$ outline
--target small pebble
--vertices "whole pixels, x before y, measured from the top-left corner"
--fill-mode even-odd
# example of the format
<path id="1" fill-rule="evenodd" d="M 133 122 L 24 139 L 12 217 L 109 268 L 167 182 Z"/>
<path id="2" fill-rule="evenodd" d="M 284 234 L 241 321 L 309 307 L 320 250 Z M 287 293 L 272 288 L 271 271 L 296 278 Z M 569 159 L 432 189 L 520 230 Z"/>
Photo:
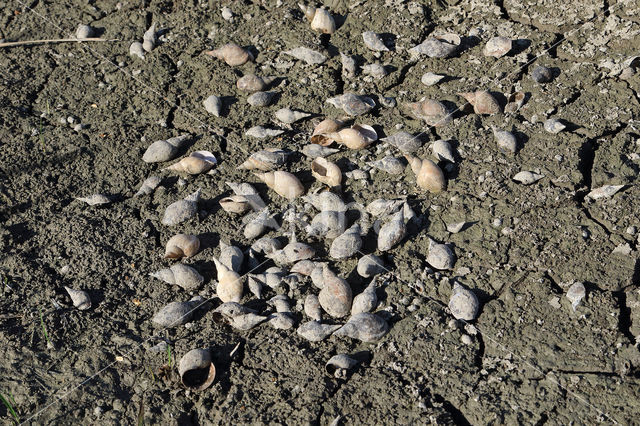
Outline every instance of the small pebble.
<path id="1" fill-rule="evenodd" d="M 553 74 L 550 68 L 543 66 L 537 66 L 531 73 L 532 79 L 538 83 L 546 83 L 551 81 L 553 77 Z"/>

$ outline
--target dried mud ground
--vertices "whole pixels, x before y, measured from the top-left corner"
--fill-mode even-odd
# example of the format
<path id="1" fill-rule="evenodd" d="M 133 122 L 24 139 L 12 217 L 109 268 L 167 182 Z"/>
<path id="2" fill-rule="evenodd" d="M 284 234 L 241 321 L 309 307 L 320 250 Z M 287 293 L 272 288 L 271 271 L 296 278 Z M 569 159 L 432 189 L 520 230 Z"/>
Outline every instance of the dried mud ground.
<path id="1" fill-rule="evenodd" d="M 294 1 L 0 1 L 0 38 L 8 41 L 67 37 L 79 23 L 90 24 L 114 42 L 53 44 L 0 49 L 0 273 L 3 281 L 0 303 L 0 393 L 9 399 L 21 422 L 36 424 L 135 424 L 142 417 L 147 424 L 273 423 L 298 424 L 420 423 L 453 424 L 627 424 L 640 417 L 640 356 L 635 339 L 640 333 L 640 264 L 638 260 L 640 137 L 640 73 L 621 77 L 621 63 L 638 53 L 640 42 L 640 6 L 637 1 L 596 0 L 569 2 L 481 1 L 327 1 L 326 6 L 340 17 L 338 31 L 330 37 L 313 33 Z M 187 325 L 164 331 L 153 327 L 149 318 L 167 302 L 188 300 L 193 295 L 147 276 L 167 264 L 161 258 L 164 242 L 177 231 L 199 234 L 205 247 L 190 262 L 207 278 L 197 295 L 214 294 L 215 269 L 211 263 L 221 237 L 247 249 L 239 217 L 226 214 L 216 202 L 230 192 L 224 181 L 258 181 L 234 167 L 262 145 L 301 149 L 319 117 L 341 115 L 324 99 L 346 91 L 395 97 L 399 103 L 428 97 L 445 101 L 453 109 L 464 105 L 457 93 L 478 88 L 506 94 L 521 90 L 528 96 L 517 113 L 480 117 L 464 109 L 446 126 L 433 131 L 396 108 L 379 107 L 356 121 L 374 125 L 381 135 L 427 130 L 423 156 L 434 139 L 449 139 L 456 149 L 456 164 L 445 167 L 449 190 L 436 196 L 417 191 L 413 174 L 391 179 L 379 171 L 368 182 L 347 180 L 343 188 L 346 198 L 362 203 L 406 194 L 418 216 L 402 244 L 383 256 L 393 272 L 378 291 L 379 311 L 386 311 L 392 330 L 376 345 L 332 336 L 319 343 L 308 342 L 292 331 L 278 331 L 265 324 L 248 332 L 235 331 L 204 309 Z M 196 137 L 188 150 L 207 149 L 220 159 L 215 173 L 182 180 L 140 160 L 150 142 L 186 132 Z M 218 373 L 214 385 L 203 393 L 186 392 L 176 381 L 177 372 L 158 374 L 168 354 L 149 349 L 166 340 L 175 359 L 194 347 L 210 347 Z M 250 72 L 281 77 L 278 102 L 267 108 L 251 108 L 235 86 L 236 78 Z M 432 32 L 452 31 L 464 37 L 461 52 L 453 58 L 411 61 L 407 51 Z M 455 280 L 475 290 L 484 307 L 472 326 L 454 323 L 446 305 Z M 201 187 L 203 196 L 198 217 L 172 229 L 159 223 L 165 206 Z M 200 53 L 232 40 L 257 52 L 256 62 L 235 69 Z M 392 72 L 380 80 L 360 74 L 350 79 L 341 74 L 340 52 L 356 55 L 362 63 L 386 63 Z M 452 271 L 433 272 L 425 263 L 429 237 L 452 245 L 458 259 Z M 324 374 L 324 363 L 334 354 L 364 352 L 367 360 L 342 380 Z M 330 158 L 349 170 L 394 151 L 378 141 L 363 152 L 340 152 Z M 163 32 L 159 46 L 142 60 L 127 54 L 131 40 L 139 39 L 153 20 Z M 279 52 L 301 45 L 317 48 L 330 58 L 322 65 L 306 65 Z M 511 157 L 497 150 L 490 126 L 516 131 L 521 149 Z M 516 40 L 513 51 L 499 60 L 481 55 L 485 41 L 497 34 Z M 315 117 L 286 127 L 274 122 L 273 113 L 284 106 L 315 113 Z M 356 276 L 356 259 L 331 263 L 358 293 L 369 282 Z M 393 50 L 376 55 L 365 48 L 360 34 L 368 29 L 382 34 Z M 247 128 L 259 124 L 285 128 L 282 138 L 264 141 L 243 135 Z M 89 311 L 74 310 L 64 286 L 87 289 L 94 303 Z M 308 160 L 296 154 L 287 169 L 299 175 L 307 189 L 320 187 L 310 175 Z M 201 102 L 210 94 L 225 96 L 226 111 L 220 119 L 206 113 Z M 95 193 L 115 194 L 119 202 L 92 208 L 73 198 Z M 131 199 L 142 181 L 153 173 L 163 176 L 163 184 L 152 194 Z M 588 294 L 574 312 L 564 293 L 576 281 L 584 282 Z M 612 197 L 593 201 L 584 195 L 601 185 L 626 185 Z M 541 86 L 529 77 L 536 64 L 553 67 L 554 80 Z M 510 178 L 522 169 L 544 174 L 544 179 L 525 187 Z M 545 132 L 541 123 L 549 117 L 563 119 L 569 128 L 556 135 Z M 450 76 L 436 86 L 426 87 L 419 80 L 427 70 Z M 256 184 L 274 212 L 287 207 L 277 195 Z M 448 233 L 445 223 L 472 222 L 460 233 Z M 2 423 L 13 422 L 6 406 L 0 405 Z M 294 296 L 299 300 L 314 289 L 307 283 Z M 221 6 L 232 8 L 233 21 L 222 19 Z M 526 63 L 564 37 L 564 41 L 530 64 Z M 374 238 L 367 238 L 363 251 L 375 252 Z M 245 296 L 250 306 L 265 310 L 265 304 Z M 322 254 L 327 246 L 313 242 Z M 53 346 L 47 346 L 43 325 Z"/>

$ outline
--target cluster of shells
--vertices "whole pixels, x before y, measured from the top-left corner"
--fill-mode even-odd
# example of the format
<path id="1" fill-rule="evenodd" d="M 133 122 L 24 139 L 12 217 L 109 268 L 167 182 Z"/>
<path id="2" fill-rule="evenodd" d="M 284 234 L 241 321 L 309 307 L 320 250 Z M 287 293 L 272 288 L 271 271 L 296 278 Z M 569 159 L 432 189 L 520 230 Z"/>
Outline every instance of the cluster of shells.
<path id="1" fill-rule="evenodd" d="M 456 161 L 457 154 L 449 142 L 440 139 L 432 143 L 429 155 L 421 155 L 423 142 L 415 135 L 400 131 L 380 139 L 392 147 L 395 153 L 367 164 L 366 170 L 343 171 L 336 160 L 342 152 L 367 149 L 379 139 L 372 113 L 379 107 L 373 97 L 364 94 L 344 93 L 326 99 L 327 109 L 337 108 L 343 116 L 339 119 L 326 118 L 316 121 L 313 131 L 307 134 L 309 142 L 299 151 L 308 159 L 307 168 L 318 183 L 314 190 L 308 190 L 297 175 L 286 170 L 293 152 L 285 146 L 268 146 L 247 155 L 246 160 L 236 166 L 250 181 L 262 183 L 292 206 L 303 206 L 301 215 L 293 208 L 282 214 L 282 224 L 276 221 L 277 211 L 271 211 L 254 185 L 248 182 L 226 182 L 230 191 L 219 200 L 220 209 L 230 216 L 243 215 L 243 233 L 248 245 L 242 248 L 223 240 L 212 259 L 216 266 L 215 294 L 220 303 L 212 312 L 217 319 L 240 331 L 266 325 L 281 330 L 293 330 L 301 337 L 313 342 L 343 337 L 370 343 L 381 341 L 390 329 L 389 314 L 378 306 L 378 289 L 392 272 L 384 257 L 400 246 L 412 242 L 407 224 L 418 219 L 407 198 L 377 199 L 364 206 L 347 203 L 342 190 L 344 178 L 367 179 L 367 170 L 375 169 L 393 176 L 406 175 L 407 183 L 427 195 L 447 191 L 447 177 L 442 167 Z M 180 226 L 198 215 L 201 191 L 197 190 L 169 205 L 161 215 L 161 223 L 177 231 L 167 242 L 163 256 L 168 263 L 166 268 L 151 272 L 150 276 L 190 292 L 202 289 L 206 280 L 195 267 L 182 262 L 201 251 L 199 236 L 179 232 Z M 204 349 L 195 349 L 185 355 L 179 365 L 179 372 L 185 386 L 200 390 L 210 385 L 216 375 L 210 353 Z M 197 296 L 185 301 L 172 301 L 154 314 L 151 320 L 155 326 L 163 328 L 177 327 L 191 321 L 196 310 L 211 308 L 206 299 Z M 471 112 L 483 116 L 518 110 L 525 98 L 522 92 L 509 96 L 507 106 L 502 106 L 493 94 L 484 89 L 459 94 Z M 431 127 L 447 126 L 452 120 L 452 111 L 437 99 L 422 99 L 399 105 L 410 115 Z M 237 88 L 249 94 L 247 103 L 259 107 L 270 105 L 277 98 L 268 90 L 277 78 L 246 73 L 237 80 Z M 446 58 L 460 53 L 460 38 L 455 33 L 429 37 L 409 51 L 412 56 Z M 474 291 L 456 282 L 448 304 L 451 315 L 457 320 L 472 321 L 480 314 L 481 305 Z M 218 164 L 214 153 L 196 150 L 162 169 L 168 173 L 196 175 L 209 173 Z M 175 160 L 188 144 L 193 135 L 184 134 L 151 144 L 141 158 L 146 163 L 165 163 Z M 434 270 L 452 270 L 457 259 L 451 245 L 431 239 L 425 262 Z M 255 60 L 253 53 L 236 44 L 230 43 L 205 53 L 231 67 L 236 67 Z M 328 9 L 299 5 L 313 30 L 330 35 L 337 30 L 334 18 Z M 356 295 L 348 280 L 338 272 L 337 261 L 358 258 L 356 272 L 369 284 Z M 312 119 L 312 113 L 283 107 L 275 112 L 274 119 L 291 129 L 301 121 Z M 496 147 L 507 154 L 514 154 L 519 147 L 515 135 L 503 129 L 493 128 Z M 328 59 L 323 53 L 303 46 L 282 53 L 310 64 L 321 64 Z M 496 36 L 486 43 L 483 54 L 498 58 L 512 50 L 511 39 Z M 144 34 L 144 43 L 134 42 L 131 53 L 142 58 L 156 46 L 156 31 L 154 25 Z M 338 376 L 359 362 L 345 354 L 339 354 L 327 363 L 327 370 Z M 367 48 L 379 52 L 390 52 L 378 33 L 367 31 L 361 35 Z M 246 130 L 248 136 L 263 139 L 281 135 L 286 131 L 259 125 Z M 134 196 L 150 195 L 163 182 L 160 176 L 149 176 Z M 222 98 L 212 94 L 204 100 L 204 109 L 215 116 L 221 116 Z M 542 174 L 525 170 L 512 177 L 518 183 L 531 184 L 543 178 Z M 92 303 L 78 290 L 68 289 L 78 309 L 88 309 Z M 93 205 L 114 202 L 114 196 L 95 194 L 79 199 Z M 553 77 L 548 69 L 537 67 L 532 74 L 533 79 L 543 84 Z M 341 53 L 343 73 L 355 73 L 355 62 L 349 55 Z M 562 122 L 552 119 L 543 126 L 550 134 L 564 130 Z M 428 73 L 421 78 L 424 85 L 436 84 L 446 76 Z M 396 99 L 378 97 L 383 107 L 396 107 Z M 264 300 L 261 309 L 249 308 L 247 302 Z M 368 237 L 375 237 L 376 247 L 365 247 L 363 242 Z M 327 258 L 318 257 L 318 245 L 326 248 Z M 276 237 L 264 235 L 274 231 L 281 234 Z M 460 230 L 465 224 L 456 224 L 453 228 Z M 385 72 L 370 68 L 368 73 Z M 310 212 L 309 221 L 302 218 Z"/>

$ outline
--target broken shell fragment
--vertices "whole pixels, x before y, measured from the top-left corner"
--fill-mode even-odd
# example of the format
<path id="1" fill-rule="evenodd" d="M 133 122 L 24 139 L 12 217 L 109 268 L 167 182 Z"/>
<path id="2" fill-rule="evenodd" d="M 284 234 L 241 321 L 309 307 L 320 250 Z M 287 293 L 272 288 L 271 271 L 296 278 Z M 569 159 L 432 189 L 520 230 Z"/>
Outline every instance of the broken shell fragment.
<path id="1" fill-rule="evenodd" d="M 212 363 L 209 351 L 205 349 L 193 349 L 186 353 L 181 359 L 178 366 L 178 371 L 183 385 L 187 388 L 197 391 L 202 391 L 209 387 L 215 379 L 216 371 L 214 364 Z"/>
<path id="2" fill-rule="evenodd" d="M 360 313 L 372 311 L 377 305 L 378 301 L 376 293 L 376 283 L 375 278 L 364 290 L 363 292 L 355 296 L 353 300 L 351 311 L 351 316 L 356 315 Z"/>
<path id="3" fill-rule="evenodd" d="M 276 111 L 275 116 L 278 120 L 286 124 L 291 124 L 297 121 L 307 117 L 311 116 L 311 114 L 300 111 L 291 110 L 290 108 L 283 108 Z"/>
<path id="4" fill-rule="evenodd" d="M 184 234 L 180 233 L 175 235 L 168 240 L 166 244 L 164 258 L 167 259 L 178 259 L 184 257 L 190 257 L 196 254 L 200 247 L 200 241 L 198 237 L 194 235 Z"/>
<path id="5" fill-rule="evenodd" d="M 159 327 L 166 328 L 176 327 L 177 326 L 182 325 L 190 321 L 196 308 L 200 306 L 204 303 L 204 299 L 198 296 L 196 296 L 189 301 L 183 302 L 172 302 L 166 305 L 157 312 L 152 318 L 153 324 Z"/>
<path id="6" fill-rule="evenodd" d="M 286 51 L 281 52 L 292 57 L 301 60 L 310 65 L 316 65 L 321 64 L 327 60 L 327 57 L 323 54 L 315 50 L 310 49 L 305 47 L 299 47 Z"/>
<path id="7" fill-rule="evenodd" d="M 352 358 L 345 354 L 337 354 L 332 357 L 325 365 L 325 370 L 328 375 L 337 378 L 346 378 L 348 370 L 350 370 L 359 364 L 358 360 Z"/>
<path id="8" fill-rule="evenodd" d="M 391 249 L 399 243 L 403 239 L 406 234 L 406 226 L 404 220 L 404 212 L 402 208 L 392 216 L 389 221 L 382 226 L 378 234 L 377 242 L 378 250 L 383 252 Z"/>
<path id="9" fill-rule="evenodd" d="M 217 259 L 213 257 L 217 272 L 218 284 L 216 290 L 218 298 L 223 302 L 240 302 L 243 294 L 243 289 L 242 278 L 240 275 L 223 264 Z"/>
<path id="10" fill-rule="evenodd" d="M 488 115 L 497 114 L 502 112 L 500 105 L 493 95 L 487 91 L 476 91 L 474 92 L 457 93 L 462 97 L 470 104 L 472 105 L 475 113 L 479 115 Z"/>
<path id="11" fill-rule="evenodd" d="M 312 143 L 304 146 L 301 152 L 306 156 L 313 159 L 320 157 L 325 157 L 331 155 L 340 151 L 339 149 L 331 148 L 324 146 Z"/>
<path id="12" fill-rule="evenodd" d="M 448 270 L 453 269 L 456 259 L 454 253 L 448 245 L 438 243 L 430 239 L 429 242 L 429 252 L 426 261 L 427 263 L 436 269 L 441 270 Z"/>
<path id="13" fill-rule="evenodd" d="M 446 190 L 446 180 L 444 174 L 438 165 L 428 159 L 422 159 L 409 155 L 405 155 L 406 160 L 407 159 L 412 170 L 416 176 L 416 182 L 419 187 L 427 190 L 433 193 L 438 193 Z"/>
<path id="14" fill-rule="evenodd" d="M 454 318 L 469 321 L 475 320 L 480 310 L 480 303 L 474 292 L 456 283 L 454 285 L 453 292 L 449 301 L 448 306 Z"/>
<path id="15" fill-rule="evenodd" d="M 339 187 L 342 181 L 342 173 L 340 168 L 334 163 L 329 161 L 322 157 L 319 157 L 312 161 L 311 166 L 312 175 L 319 181 L 331 187 Z"/>
<path id="16" fill-rule="evenodd" d="M 447 161 L 455 164 L 455 160 L 452 148 L 448 141 L 442 140 L 438 140 L 433 143 L 431 147 L 433 155 L 438 161 Z"/>
<path id="17" fill-rule="evenodd" d="M 152 143 L 147 149 L 143 155 L 142 159 L 144 162 L 151 163 L 162 162 L 174 159 L 178 155 L 179 151 L 187 142 L 190 138 L 190 134 L 184 134 L 179 136 L 174 137 L 164 140 L 159 140 Z"/>
<path id="18" fill-rule="evenodd" d="M 169 226 L 175 225 L 190 219 L 197 214 L 197 207 L 201 191 L 199 188 L 197 191 L 191 194 L 182 200 L 178 200 L 167 207 L 161 222 L 163 224 Z"/>
<path id="19" fill-rule="evenodd" d="M 362 33 L 363 40 L 365 45 L 370 49 L 374 51 L 389 51 L 389 49 L 384 43 L 379 35 L 371 31 L 367 31 Z"/>
<path id="20" fill-rule="evenodd" d="M 508 38 L 500 36 L 498 36 L 490 39 L 486 44 L 483 50 L 483 56 L 492 56 L 496 58 L 499 58 L 505 55 L 511 50 L 512 46 L 512 40 Z"/>
<path id="21" fill-rule="evenodd" d="M 575 312 L 577 307 L 585 296 L 586 295 L 586 291 L 583 283 L 579 282 L 575 282 L 577 283 L 572 284 L 567 291 L 566 296 L 570 301 L 574 312 Z"/>
<path id="22" fill-rule="evenodd" d="M 421 78 L 421 83 L 427 86 L 431 86 L 436 84 L 446 77 L 445 76 L 445 75 L 436 74 L 431 72 L 426 72 Z"/>
<path id="23" fill-rule="evenodd" d="M 176 264 L 168 268 L 162 269 L 149 274 L 150 276 L 161 280 L 169 284 L 177 285 L 185 290 L 190 291 L 198 289 L 204 281 L 204 278 L 195 269 L 190 266 L 182 264 Z"/>
<path id="24" fill-rule="evenodd" d="M 267 148 L 251 154 L 247 160 L 239 166 L 238 169 L 245 170 L 253 170 L 270 171 L 287 163 L 288 153 L 279 148 Z"/>
<path id="25" fill-rule="evenodd" d="M 330 247 L 329 256 L 334 259 L 343 259 L 348 258 L 356 254 L 362 247 L 361 228 L 357 223 L 353 225 L 343 233 L 334 239 Z"/>
<path id="26" fill-rule="evenodd" d="M 386 271 L 383 260 L 377 256 L 372 254 L 368 254 L 359 259 L 357 266 L 357 272 L 361 277 L 365 278 L 369 278 L 378 274 L 382 273 Z"/>
<path id="27" fill-rule="evenodd" d="M 135 198 L 142 195 L 146 195 L 151 193 L 158 187 L 161 182 L 161 178 L 157 176 L 150 176 L 149 178 L 145 179 L 139 189 L 134 195 Z"/>
<path id="28" fill-rule="evenodd" d="M 422 143 L 418 137 L 416 137 L 406 132 L 402 131 L 382 139 L 381 140 L 388 143 L 392 145 L 404 153 L 412 153 L 416 151 L 422 147 Z"/>
<path id="29" fill-rule="evenodd" d="M 69 295 L 71 299 L 74 306 L 75 307 L 80 310 L 86 310 L 91 308 L 91 301 L 89 296 L 87 292 L 82 290 L 78 290 L 65 286 L 64 288 Z"/>
<path id="30" fill-rule="evenodd" d="M 261 139 L 269 137 L 273 137 L 278 136 L 284 133 L 284 130 L 266 128 L 262 126 L 253 126 L 244 133 L 249 136 Z"/>
<path id="31" fill-rule="evenodd" d="M 163 169 L 164 170 L 168 170 L 180 173 L 184 173 L 192 175 L 196 175 L 201 173 L 205 173 L 212 169 L 217 164 L 217 160 L 211 152 L 207 151 L 194 151 L 189 156 L 182 159 L 178 162 Z"/>
<path id="32" fill-rule="evenodd" d="M 421 44 L 409 49 L 410 54 L 415 57 L 422 55 L 426 55 L 432 58 L 444 58 L 452 56 L 457 50 L 460 43 L 460 37 L 454 34 L 445 34 L 445 35 L 434 37 L 427 37 Z"/>
<path id="33" fill-rule="evenodd" d="M 352 316 L 346 324 L 333 333 L 337 336 L 346 336 L 367 343 L 374 343 L 380 340 L 389 331 L 389 327 L 386 321 L 382 318 L 374 314 L 365 312 Z"/>
<path id="34" fill-rule="evenodd" d="M 91 206 L 108 204 L 113 201 L 112 197 L 104 194 L 93 194 L 87 197 L 79 197 L 75 200 L 81 201 Z"/>
<path id="35" fill-rule="evenodd" d="M 323 266 L 323 276 L 324 284 L 318 296 L 318 299 L 321 306 L 330 316 L 340 318 L 348 315 L 352 304 L 352 291 L 347 281 L 339 277 L 326 266 Z"/>
<path id="36" fill-rule="evenodd" d="M 326 102 L 336 107 L 344 110 L 349 116 L 357 116 L 362 115 L 372 110 L 375 106 L 375 101 L 371 98 L 366 96 L 356 95 L 352 93 L 346 93 L 344 94 L 327 99 Z"/>
<path id="37" fill-rule="evenodd" d="M 238 66 L 254 60 L 253 54 L 234 43 L 228 43 L 217 49 L 205 52 L 205 54 L 212 56 L 223 61 L 231 66 Z"/>
<path id="38" fill-rule="evenodd" d="M 324 146 L 330 145 L 333 141 L 327 139 L 324 135 L 328 133 L 336 132 L 344 126 L 344 124 L 342 121 L 331 119 L 325 119 L 316 125 L 312 134 L 311 139 L 312 144 L 318 144 Z"/>
<path id="39" fill-rule="evenodd" d="M 347 55 L 341 52 L 340 55 L 341 57 L 342 73 L 350 77 L 354 77 L 357 71 L 357 66 L 355 58 L 351 55 Z"/>
<path id="40" fill-rule="evenodd" d="M 236 85 L 239 90 L 250 92 L 257 92 L 262 91 L 275 81 L 277 77 L 261 77 L 254 74 L 247 74 L 237 80 Z"/>
<path id="41" fill-rule="evenodd" d="M 504 112 L 508 114 L 512 114 L 517 112 L 521 108 L 524 103 L 526 95 L 521 91 L 517 91 L 509 96 L 507 104 L 505 105 Z"/>
<path id="42" fill-rule="evenodd" d="M 377 169 L 393 175 L 396 175 L 404 173 L 406 165 L 404 162 L 399 159 L 389 155 L 381 159 L 367 163 L 371 166 Z"/>
<path id="43" fill-rule="evenodd" d="M 364 75 L 368 75 L 373 77 L 377 79 L 380 79 L 384 77 L 388 74 L 387 68 L 383 65 L 378 63 L 372 64 L 367 64 L 362 67 L 362 71 Z"/>
<path id="44" fill-rule="evenodd" d="M 531 184 L 536 182 L 544 177 L 544 175 L 536 173 L 529 171 L 522 171 L 514 175 L 512 179 L 522 184 L 527 185 Z"/>
<path id="45" fill-rule="evenodd" d="M 439 127 L 443 126 L 452 121 L 452 116 L 444 104 L 438 101 L 431 99 L 424 99 L 418 102 L 405 103 L 404 106 L 408 113 L 415 118 L 423 120 L 428 126 Z"/>
<path id="46" fill-rule="evenodd" d="M 219 244 L 220 248 L 220 252 L 219 261 L 229 269 L 236 272 L 240 272 L 240 270 L 244 261 L 244 255 L 241 249 L 235 246 L 226 243 L 220 240 Z"/>
<path id="47" fill-rule="evenodd" d="M 587 194 L 586 196 L 594 200 L 604 198 L 608 198 L 612 196 L 624 187 L 624 185 L 607 185 L 594 189 Z"/>
<path id="48" fill-rule="evenodd" d="M 206 111 L 211 114 L 219 118 L 222 110 L 222 100 L 219 96 L 211 95 L 203 101 L 203 105 Z"/>
<path id="49" fill-rule="evenodd" d="M 251 208 L 249 203 L 244 196 L 233 195 L 220 199 L 219 202 L 220 206 L 228 213 L 242 214 Z"/>
<path id="50" fill-rule="evenodd" d="M 297 332 L 300 336 L 310 341 L 315 342 L 321 341 L 342 327 L 340 325 L 336 325 L 322 324 L 319 321 L 313 320 L 302 324 L 298 327 Z"/>
<path id="51" fill-rule="evenodd" d="M 496 143 L 498 147 L 502 152 L 511 153 L 515 153 L 517 150 L 517 141 L 515 136 L 513 133 L 506 131 L 493 127 L 493 132 Z"/>
<path id="52" fill-rule="evenodd" d="M 304 187 L 296 176 L 286 171 L 274 171 L 276 172 L 254 173 L 254 175 L 266 184 L 270 188 L 280 195 L 291 201 L 304 193 Z"/>
<path id="53" fill-rule="evenodd" d="M 76 30 L 75 35 L 76 38 L 81 40 L 82 39 L 93 37 L 94 33 L 94 29 L 91 26 L 83 24 L 79 24 Z"/>
<path id="54" fill-rule="evenodd" d="M 254 93 L 247 98 L 247 103 L 252 106 L 257 107 L 265 107 L 270 105 L 276 94 L 276 92 L 270 92 L 260 91 Z"/>
<path id="55" fill-rule="evenodd" d="M 545 121 L 543 126 L 546 131 L 553 134 L 556 134 L 560 132 L 566 128 L 566 125 L 561 122 L 562 121 L 555 119 L 551 118 L 546 120 Z"/>
<path id="56" fill-rule="evenodd" d="M 350 149 L 356 150 L 364 148 L 377 140 L 377 134 L 373 127 L 366 125 L 354 125 L 353 127 L 344 129 L 334 133 L 329 133 L 324 136 L 336 142 L 343 145 Z"/>
<path id="57" fill-rule="evenodd" d="M 340 212 L 327 210 L 319 213 L 312 219 L 311 224 L 306 227 L 305 229 L 308 235 L 314 237 L 322 237 L 330 239 L 334 239 L 343 233 L 346 227 L 346 217 L 344 212 Z"/>
<path id="58" fill-rule="evenodd" d="M 310 294 L 306 296 L 304 304 L 304 311 L 307 316 L 313 320 L 317 321 L 321 321 L 321 306 L 317 296 L 314 294 Z"/>

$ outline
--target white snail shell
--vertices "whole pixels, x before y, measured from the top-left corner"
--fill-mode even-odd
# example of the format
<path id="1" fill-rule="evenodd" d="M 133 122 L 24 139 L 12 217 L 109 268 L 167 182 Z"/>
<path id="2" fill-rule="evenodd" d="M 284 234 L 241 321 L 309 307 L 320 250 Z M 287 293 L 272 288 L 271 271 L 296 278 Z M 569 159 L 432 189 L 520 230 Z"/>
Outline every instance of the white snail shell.
<path id="1" fill-rule="evenodd" d="M 190 257 L 196 254 L 200 247 L 200 241 L 198 237 L 194 235 L 184 234 L 180 233 L 175 235 L 168 240 L 166 244 L 164 258 L 167 259 L 178 259 L 184 257 Z"/>
<path id="2" fill-rule="evenodd" d="M 237 273 L 227 267 L 214 257 L 213 260 L 217 270 L 218 284 L 216 290 L 218 297 L 223 302 L 240 302 L 243 295 L 243 288 L 242 277 Z"/>
<path id="3" fill-rule="evenodd" d="M 301 324 L 297 330 L 297 333 L 304 338 L 310 341 L 315 342 L 321 341 L 333 333 L 341 327 L 340 325 L 336 325 L 322 324 L 319 321 L 314 320 Z"/>
<path id="4" fill-rule="evenodd" d="M 323 272 L 324 285 L 318 296 L 320 304 L 325 311 L 332 317 L 340 318 L 349 314 L 352 302 L 352 294 L 351 289 L 347 281 L 339 277 L 325 266 Z"/>
<path id="5" fill-rule="evenodd" d="M 296 176 L 286 171 L 274 171 L 276 172 L 255 173 L 253 174 L 265 183 L 278 194 L 290 200 L 293 200 L 304 193 L 304 187 Z"/>
<path id="6" fill-rule="evenodd" d="M 190 219 L 197 215 L 197 208 L 200 197 L 201 190 L 199 188 L 197 191 L 191 194 L 184 199 L 176 201 L 167 207 L 161 222 L 162 224 L 170 226 L 175 225 Z"/>
<path id="7" fill-rule="evenodd" d="M 71 299 L 74 306 L 75 307 L 80 310 L 86 310 L 92 307 L 90 297 L 86 291 L 74 289 L 69 287 L 65 286 L 65 289 L 69 295 Z"/>
<path id="8" fill-rule="evenodd" d="M 188 388 L 197 391 L 202 391 L 209 387 L 215 379 L 216 371 L 214 364 L 212 363 L 209 351 L 205 349 L 193 349 L 185 354 L 181 359 L 178 366 L 178 371 L 183 385 Z"/>
<path id="9" fill-rule="evenodd" d="M 176 264 L 168 268 L 162 269 L 149 274 L 151 276 L 173 285 L 177 285 L 185 290 L 190 291 L 198 289 L 204 281 L 204 278 L 193 268 L 187 265 L 181 264 Z"/>

